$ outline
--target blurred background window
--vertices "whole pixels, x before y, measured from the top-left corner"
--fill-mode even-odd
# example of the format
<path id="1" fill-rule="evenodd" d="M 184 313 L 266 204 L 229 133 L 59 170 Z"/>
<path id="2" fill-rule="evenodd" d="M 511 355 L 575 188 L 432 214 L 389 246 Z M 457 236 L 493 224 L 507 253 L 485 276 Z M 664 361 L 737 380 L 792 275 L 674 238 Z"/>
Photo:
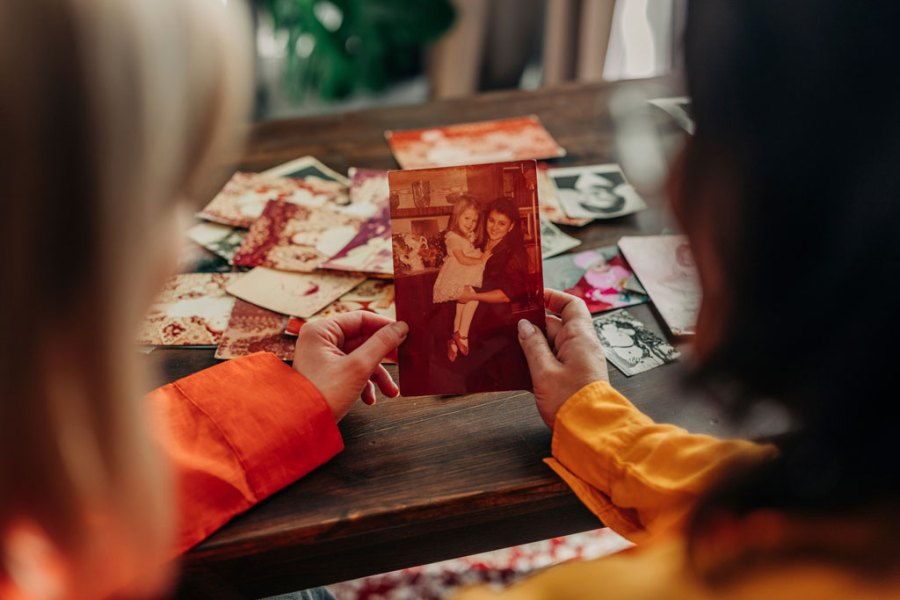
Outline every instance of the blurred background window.
<path id="1" fill-rule="evenodd" d="M 373 106 L 411 104 L 502 89 L 530 89 L 572 81 L 616 80 L 657 76 L 677 68 L 680 60 L 676 52 L 685 0 L 253 0 L 256 34 L 257 118 L 262 120 L 358 109 Z"/>

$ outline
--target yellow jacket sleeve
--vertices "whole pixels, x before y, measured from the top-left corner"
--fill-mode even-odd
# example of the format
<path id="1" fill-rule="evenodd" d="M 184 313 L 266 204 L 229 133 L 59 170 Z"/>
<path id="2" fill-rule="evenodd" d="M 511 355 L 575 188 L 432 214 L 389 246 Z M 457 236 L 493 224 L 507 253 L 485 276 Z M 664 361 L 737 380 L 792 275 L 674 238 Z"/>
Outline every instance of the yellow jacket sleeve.
<path id="1" fill-rule="evenodd" d="M 552 457 L 545 460 L 566 482 L 582 502 L 608 526 L 633 541 L 640 541 L 648 535 L 655 535 L 682 523 L 698 496 L 728 469 L 767 460 L 775 456 L 777 450 L 772 446 L 737 440 L 721 440 L 707 435 L 691 434 L 677 426 L 655 423 L 605 382 L 593 382 L 566 401 L 557 414 L 552 443 Z"/>

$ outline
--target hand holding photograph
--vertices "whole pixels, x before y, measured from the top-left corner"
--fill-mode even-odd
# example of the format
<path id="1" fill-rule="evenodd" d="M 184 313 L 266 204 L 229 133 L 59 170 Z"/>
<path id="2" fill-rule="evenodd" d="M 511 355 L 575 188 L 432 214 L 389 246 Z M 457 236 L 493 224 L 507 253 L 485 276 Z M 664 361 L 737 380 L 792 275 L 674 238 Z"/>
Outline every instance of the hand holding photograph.
<path id="1" fill-rule="evenodd" d="M 408 171 L 389 172 L 397 319 L 408 322 L 411 330 L 399 350 L 400 389 L 403 395 L 442 395 L 492 391 L 532 389 L 531 378 L 517 336 L 517 322 L 525 318 L 545 331 L 536 171 L 534 160 L 503 163 Z"/>

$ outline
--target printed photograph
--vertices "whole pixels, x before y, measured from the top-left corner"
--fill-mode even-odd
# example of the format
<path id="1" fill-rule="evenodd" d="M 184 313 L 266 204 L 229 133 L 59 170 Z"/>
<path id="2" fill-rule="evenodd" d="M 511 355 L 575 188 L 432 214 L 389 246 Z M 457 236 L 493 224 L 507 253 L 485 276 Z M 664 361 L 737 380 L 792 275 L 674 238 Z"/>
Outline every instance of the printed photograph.
<path id="1" fill-rule="evenodd" d="M 346 177 L 330 168 L 314 157 L 312 156 L 305 156 L 300 158 L 281 164 L 266 170 L 261 174 L 272 176 L 305 179 L 318 179 L 324 181 L 336 182 L 342 185 L 346 186 L 350 184 L 350 180 Z"/>
<path id="2" fill-rule="evenodd" d="M 494 164 L 408 171 L 389 172 L 397 319 L 408 322 L 411 330 L 399 351 L 400 388 L 403 395 L 441 395 L 491 391 L 532 389 L 532 382 L 517 337 L 517 321 L 527 319 L 544 331 L 545 327 L 536 171 L 534 160 Z"/>
<path id="3" fill-rule="evenodd" d="M 479 164 L 528 159 L 547 159 L 565 156 L 566 152 L 545 128 L 537 116 L 532 116 L 477 122 L 415 130 L 387 131 L 385 135 L 396 159 L 403 169 L 416 169 Z"/>
<path id="4" fill-rule="evenodd" d="M 615 164 L 599 165 L 550 169 L 549 174 L 557 187 L 561 204 L 567 215 L 572 218 L 601 219 L 609 219 L 624 216 L 646 208 L 646 204 L 634 188 L 628 184 L 620 167 Z"/>
<path id="5" fill-rule="evenodd" d="M 270 201 L 259 219 L 253 224 L 232 260 L 233 264 L 241 266 L 261 266 L 293 272 L 312 272 L 324 262 L 338 253 L 359 231 L 361 223 L 358 218 L 345 215 L 324 207 L 309 207 L 283 201 Z"/>
<path id="6" fill-rule="evenodd" d="M 236 274 L 204 273 L 180 274 L 169 279 L 154 301 L 139 330 L 137 342 L 142 345 L 183 346 L 194 346 L 217 345 L 227 325 L 235 299 L 227 294 L 226 287 L 242 275 Z"/>
<path id="7" fill-rule="evenodd" d="M 559 199 L 559 192 L 555 184 L 548 173 L 549 168 L 539 163 L 537 172 L 538 186 L 539 205 L 541 216 L 545 219 L 554 223 L 579 227 L 583 226 L 592 220 L 585 218 L 577 219 L 568 216 L 563 209 Z"/>
<path id="8" fill-rule="evenodd" d="M 355 214 L 366 215 L 366 219 L 361 226 L 358 233 L 349 243 L 330 259 L 323 264 L 321 268 L 355 272 L 388 277 L 393 274 L 393 266 L 391 250 L 390 210 L 387 172 L 367 169 L 350 169 L 351 187 L 350 191 L 351 205 L 343 212 L 348 212 L 352 209 Z"/>
<path id="9" fill-rule="evenodd" d="M 680 357 L 680 353 L 666 341 L 648 328 L 639 320 L 623 310 L 619 310 L 593 318 L 594 329 L 603 347 L 606 358 L 610 362 L 626 376 L 631 376 L 671 362 Z"/>
<path id="10" fill-rule="evenodd" d="M 312 207 L 331 206 L 342 206 L 349 203 L 346 185 L 332 181 L 315 178 L 301 179 L 286 177 L 278 177 L 256 173 L 236 172 L 211 202 L 196 215 L 208 221 L 239 227 L 248 228 L 262 215 L 268 201 L 278 200 Z"/>
<path id="11" fill-rule="evenodd" d="M 227 327 L 220 339 L 215 355 L 216 359 L 226 360 L 260 352 L 271 352 L 284 361 L 293 361 L 296 339 L 285 334 L 288 317 L 241 300 L 237 299 L 232 310 Z"/>
<path id="12" fill-rule="evenodd" d="M 665 322 L 674 335 L 687 335 L 694 334 L 701 301 L 699 277 L 687 238 L 679 235 L 667 236 L 627 236 L 620 239 L 618 245 L 622 253 L 645 289 Z"/>
<path id="13" fill-rule="evenodd" d="M 245 229 L 214 223 L 202 222 L 188 229 L 188 237 L 197 244 L 230 262 L 248 233 Z"/>
<path id="14" fill-rule="evenodd" d="M 564 291 L 583 299 L 591 313 L 596 313 L 647 302 L 649 298 L 646 294 L 633 291 L 628 286 L 634 276 L 633 272 L 620 254 L 616 245 L 599 248 L 551 258 L 544 261 L 544 285 L 548 288 Z"/>
<path id="15" fill-rule="evenodd" d="M 284 315 L 308 318 L 322 310 L 331 303 L 363 282 L 365 277 L 351 274 L 318 272 L 314 273 L 294 273 L 270 269 L 263 267 L 258 267 L 245 274 L 240 275 L 227 286 L 227 292 L 239 298 L 256 305 Z"/>
<path id="16" fill-rule="evenodd" d="M 695 127 L 691 110 L 691 100 L 687 97 L 672 97 L 668 98 L 659 98 L 648 100 L 648 103 L 659 108 L 668 114 L 676 121 L 678 125 L 688 133 L 693 135 Z"/>
<path id="17" fill-rule="evenodd" d="M 543 217 L 540 220 L 541 250 L 542 258 L 546 259 L 557 255 L 577 247 L 582 244 L 580 240 L 568 235 L 551 222 Z"/>

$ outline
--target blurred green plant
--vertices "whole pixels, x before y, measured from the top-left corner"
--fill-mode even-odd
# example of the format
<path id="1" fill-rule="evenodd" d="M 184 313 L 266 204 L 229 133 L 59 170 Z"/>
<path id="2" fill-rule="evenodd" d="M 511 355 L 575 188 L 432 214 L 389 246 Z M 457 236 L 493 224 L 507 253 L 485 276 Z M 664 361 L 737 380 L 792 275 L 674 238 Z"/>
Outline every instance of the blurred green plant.
<path id="1" fill-rule="evenodd" d="M 326 100 L 343 98 L 359 91 L 381 91 L 391 83 L 421 72 L 423 49 L 446 32 L 455 20 L 455 10 L 450 0 L 265 0 L 265 5 L 273 20 L 275 31 L 287 31 L 287 49 L 284 68 L 284 85 L 287 95 L 297 101 L 316 95 Z"/>

